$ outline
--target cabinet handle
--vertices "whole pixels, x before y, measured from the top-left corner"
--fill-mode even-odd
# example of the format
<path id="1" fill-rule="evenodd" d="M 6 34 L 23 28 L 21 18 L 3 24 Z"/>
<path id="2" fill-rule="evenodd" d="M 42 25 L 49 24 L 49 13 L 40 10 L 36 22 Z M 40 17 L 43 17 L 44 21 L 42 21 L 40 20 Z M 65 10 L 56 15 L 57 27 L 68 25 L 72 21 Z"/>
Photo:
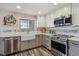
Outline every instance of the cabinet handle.
<path id="1" fill-rule="evenodd" d="M 67 41 L 63 41 L 61 42 L 65 42 Z"/>
<path id="2" fill-rule="evenodd" d="M 77 45 L 79 44 L 73 43 L 71 44 Z"/>

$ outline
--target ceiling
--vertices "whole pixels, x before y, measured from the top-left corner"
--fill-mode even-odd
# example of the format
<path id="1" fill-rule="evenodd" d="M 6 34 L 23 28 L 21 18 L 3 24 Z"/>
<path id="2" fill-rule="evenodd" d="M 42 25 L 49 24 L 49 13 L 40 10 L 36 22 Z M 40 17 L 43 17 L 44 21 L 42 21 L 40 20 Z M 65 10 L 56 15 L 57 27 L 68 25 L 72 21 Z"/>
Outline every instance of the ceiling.
<path id="1" fill-rule="evenodd" d="M 0 3 L 0 9 L 4 10 L 13 11 L 11 12 L 16 12 L 25 13 L 31 15 L 39 15 L 38 12 L 39 11 L 41 11 L 41 15 L 44 15 L 50 12 L 51 11 L 53 11 L 63 6 L 64 5 L 68 5 L 65 3 L 66 4 L 62 3 L 55 5 L 52 3 Z M 19 8 L 18 10 L 17 5 L 21 6 L 20 10 Z"/>

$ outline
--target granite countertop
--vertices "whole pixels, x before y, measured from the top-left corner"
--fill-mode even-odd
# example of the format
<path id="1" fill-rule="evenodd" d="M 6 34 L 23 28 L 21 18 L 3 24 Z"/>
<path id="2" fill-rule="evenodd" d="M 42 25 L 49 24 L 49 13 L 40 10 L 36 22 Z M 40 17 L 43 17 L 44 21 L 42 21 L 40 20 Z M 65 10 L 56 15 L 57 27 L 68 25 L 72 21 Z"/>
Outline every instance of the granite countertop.
<path id="1" fill-rule="evenodd" d="M 13 33 L 2 33 L 1 32 L 0 37 L 5 37 L 18 36 L 31 36 L 43 34 L 44 35 L 48 35 L 52 36 L 52 34 L 44 33 L 28 33 L 30 34 L 19 32 L 15 33 L 11 32 Z"/>
<path id="2" fill-rule="evenodd" d="M 8 37 L 19 36 L 28 38 L 29 37 L 34 38 L 35 35 L 40 35 L 41 34 L 51 36 L 53 36 L 53 34 L 45 33 L 28 33 L 30 34 L 24 33 L 7 33 L 3 34 L 4 33 L 0 34 L 0 37 Z M 79 41 L 79 37 L 75 37 L 77 36 L 73 37 L 70 37 L 69 40 L 78 41 Z"/>
<path id="3" fill-rule="evenodd" d="M 79 37 L 73 37 L 69 38 L 69 40 L 75 41 L 79 41 Z"/>

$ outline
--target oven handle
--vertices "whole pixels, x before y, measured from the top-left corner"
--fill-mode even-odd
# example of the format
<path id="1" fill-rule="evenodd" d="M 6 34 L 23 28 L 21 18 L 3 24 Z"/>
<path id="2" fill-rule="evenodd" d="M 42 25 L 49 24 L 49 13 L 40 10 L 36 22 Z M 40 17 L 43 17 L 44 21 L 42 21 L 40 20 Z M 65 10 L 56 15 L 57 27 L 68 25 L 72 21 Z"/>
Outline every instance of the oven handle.
<path id="1" fill-rule="evenodd" d="M 67 41 L 63 41 L 61 42 L 65 42 Z"/>

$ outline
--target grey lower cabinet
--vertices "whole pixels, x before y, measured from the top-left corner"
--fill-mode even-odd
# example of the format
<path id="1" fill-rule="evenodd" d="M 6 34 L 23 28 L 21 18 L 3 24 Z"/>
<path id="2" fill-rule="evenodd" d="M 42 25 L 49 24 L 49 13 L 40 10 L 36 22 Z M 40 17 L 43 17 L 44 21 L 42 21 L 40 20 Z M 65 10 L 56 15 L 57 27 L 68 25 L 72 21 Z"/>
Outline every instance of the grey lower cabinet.
<path id="1" fill-rule="evenodd" d="M 13 40 L 4 40 L 4 54 L 10 54 L 11 52 L 11 41 Z M 8 39 L 9 39 L 9 38 L 8 37 Z"/>
<path id="2" fill-rule="evenodd" d="M 40 46 L 43 44 L 42 35 L 37 35 L 36 34 L 35 39 L 28 40 L 24 41 L 21 42 L 21 50 L 31 49 L 32 48 Z"/>
<path id="3" fill-rule="evenodd" d="M 21 40 L 21 37 L 19 36 L 15 36 L 17 37 L 8 37 L 0 38 L 0 45 L 1 43 L 0 48 L 0 54 L 5 55 L 6 55 L 17 52 L 21 50 L 21 42 L 20 44 Z"/>
<path id="4" fill-rule="evenodd" d="M 38 42 L 38 46 L 41 46 L 42 44 L 42 40 L 43 42 L 42 38 L 42 34 L 40 35 L 38 35 L 38 40 L 37 38 Z"/>
<path id="5" fill-rule="evenodd" d="M 79 49 L 79 42 L 78 41 L 70 40 L 69 41 L 69 56 L 79 56 L 79 51 L 78 53 Z"/>
<path id="6" fill-rule="evenodd" d="M 39 36 L 37 34 L 35 37 L 35 46 L 36 46 L 40 45 L 38 44 L 38 40 Z"/>
<path id="7" fill-rule="evenodd" d="M 35 44 L 35 39 L 31 39 L 31 40 L 22 41 L 21 44 L 21 50 L 31 49 L 32 48 L 36 47 Z"/>
<path id="8" fill-rule="evenodd" d="M 79 51 L 79 47 L 73 46 L 71 44 L 69 51 L 69 56 L 79 56 L 79 52 L 77 51 Z"/>
<path id="9" fill-rule="evenodd" d="M 29 48 L 27 39 L 26 41 L 21 41 L 21 50 L 25 50 Z"/>
<path id="10" fill-rule="evenodd" d="M 45 45 L 46 39 L 46 35 L 43 35 L 43 45 Z"/>
<path id="11" fill-rule="evenodd" d="M 28 43 L 29 49 L 32 48 L 36 47 L 35 44 L 35 39 L 32 39 L 31 41 L 30 39 Z"/>
<path id="12" fill-rule="evenodd" d="M 51 50 L 51 40 L 50 36 L 46 35 L 43 35 L 43 47 L 44 45 L 47 49 Z"/>
<path id="13" fill-rule="evenodd" d="M 43 45 L 43 35 L 41 34 L 37 35 L 36 36 L 36 45 L 39 46 Z"/>

